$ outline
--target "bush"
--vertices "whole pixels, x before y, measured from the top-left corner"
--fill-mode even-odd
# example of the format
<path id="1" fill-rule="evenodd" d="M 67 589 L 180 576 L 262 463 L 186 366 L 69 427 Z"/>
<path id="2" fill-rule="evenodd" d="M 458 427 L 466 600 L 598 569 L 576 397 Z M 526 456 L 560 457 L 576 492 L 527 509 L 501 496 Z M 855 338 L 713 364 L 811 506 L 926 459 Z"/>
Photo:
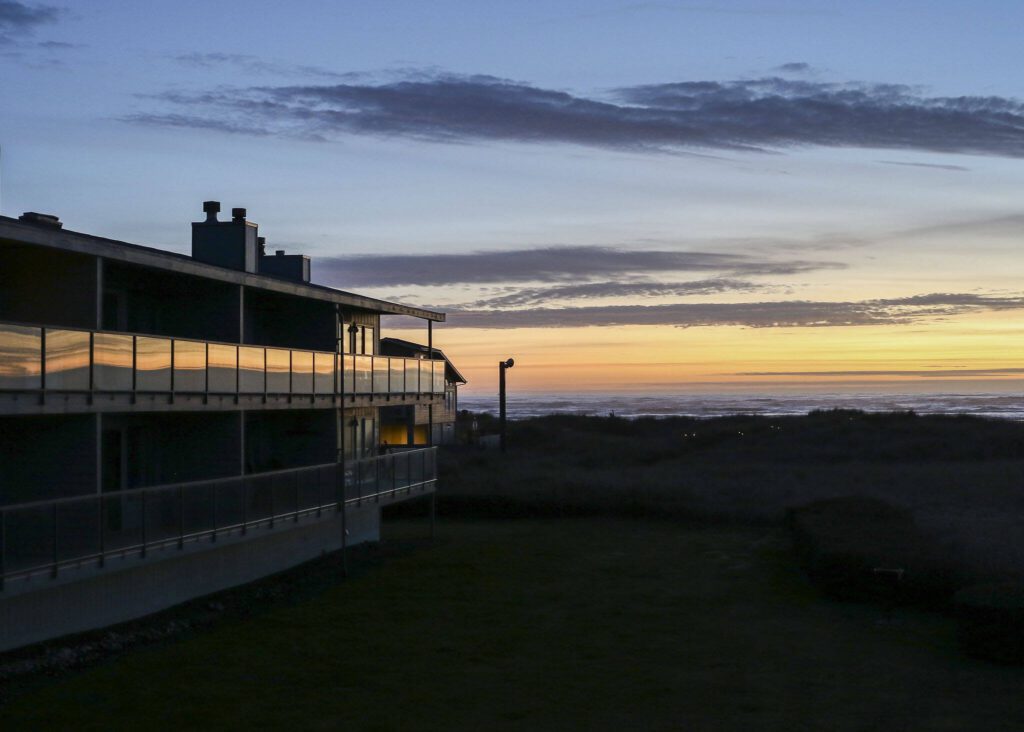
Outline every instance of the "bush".
<path id="1" fill-rule="evenodd" d="M 940 560 L 940 549 L 919 532 L 909 512 L 873 498 L 852 496 L 815 502 L 789 511 L 787 521 L 798 554 L 811 580 L 828 594 L 839 599 L 945 604 L 962 583 L 954 570 Z"/>
<path id="2" fill-rule="evenodd" d="M 958 625 L 959 642 L 963 651 L 970 656 L 1005 664 L 1024 665 L 1024 582 L 1003 582 L 975 585 L 964 589 L 957 593 L 954 600 Z"/>

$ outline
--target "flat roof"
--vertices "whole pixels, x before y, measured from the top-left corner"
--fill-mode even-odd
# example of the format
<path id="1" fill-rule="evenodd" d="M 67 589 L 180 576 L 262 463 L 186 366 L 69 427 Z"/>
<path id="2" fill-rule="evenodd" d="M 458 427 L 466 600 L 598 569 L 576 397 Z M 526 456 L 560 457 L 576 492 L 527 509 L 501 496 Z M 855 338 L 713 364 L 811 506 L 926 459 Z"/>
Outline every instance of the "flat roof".
<path id="1" fill-rule="evenodd" d="M 227 282 L 279 293 L 331 302 L 347 307 L 380 313 L 410 316 L 436 322 L 445 322 L 444 313 L 359 295 L 325 286 L 300 282 L 221 267 L 197 261 L 187 255 L 68 230 L 47 225 L 25 222 L 6 216 L 0 216 L 0 240 L 28 244 L 101 257 L 111 260 Z"/>

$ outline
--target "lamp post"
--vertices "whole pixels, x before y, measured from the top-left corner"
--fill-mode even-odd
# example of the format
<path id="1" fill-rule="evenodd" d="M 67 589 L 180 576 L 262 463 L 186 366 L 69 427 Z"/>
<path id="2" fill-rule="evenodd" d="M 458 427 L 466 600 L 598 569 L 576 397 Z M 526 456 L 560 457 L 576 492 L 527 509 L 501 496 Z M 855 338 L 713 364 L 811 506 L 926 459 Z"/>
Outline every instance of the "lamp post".
<path id="1" fill-rule="evenodd" d="M 500 434 L 500 449 L 503 454 L 506 449 L 506 379 L 505 372 L 514 366 L 514 359 L 510 358 L 505 361 L 499 363 L 499 412 Z"/>

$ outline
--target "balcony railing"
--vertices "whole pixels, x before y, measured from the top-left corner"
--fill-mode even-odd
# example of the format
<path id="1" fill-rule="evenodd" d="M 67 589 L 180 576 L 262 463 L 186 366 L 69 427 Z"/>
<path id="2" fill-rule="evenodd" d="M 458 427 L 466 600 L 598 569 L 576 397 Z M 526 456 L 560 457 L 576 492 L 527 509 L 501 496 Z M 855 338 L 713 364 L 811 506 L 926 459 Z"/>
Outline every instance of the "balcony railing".
<path id="1" fill-rule="evenodd" d="M 444 361 L 380 356 L 344 355 L 326 352 L 231 344 L 165 337 L 30 326 L 0 323 L 0 391 L 108 392 L 115 393 L 135 392 L 236 395 L 330 395 L 441 394 L 445 391 Z"/>
<path id="2" fill-rule="evenodd" d="M 37 576 L 57 577 L 61 571 L 76 567 L 102 567 L 108 560 L 144 556 L 157 549 L 178 548 L 200 541 L 216 543 L 219 538 L 273 527 L 283 522 L 297 522 L 303 517 L 341 511 L 343 505 L 360 505 L 432 490 L 437 476 L 436 447 L 403 451 L 344 463 L 344 481 L 340 462 L 265 473 L 153 487 L 0 507 L 0 591 L 7 580 Z"/>

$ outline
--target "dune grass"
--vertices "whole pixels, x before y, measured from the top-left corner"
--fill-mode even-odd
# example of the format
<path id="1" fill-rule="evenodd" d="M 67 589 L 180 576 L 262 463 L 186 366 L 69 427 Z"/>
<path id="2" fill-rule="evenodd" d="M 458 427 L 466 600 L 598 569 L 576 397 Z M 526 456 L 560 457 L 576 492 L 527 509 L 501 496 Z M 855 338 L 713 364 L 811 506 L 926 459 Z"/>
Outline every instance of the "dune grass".
<path id="1" fill-rule="evenodd" d="M 963 659 L 957 654 L 951 620 L 915 612 L 827 602 L 805 581 L 779 528 L 685 528 L 669 521 L 589 518 L 440 523 L 439 538 L 299 603 L 221 625 L 183 641 L 137 651 L 16 698 L 0 714 L 3 729 L 272 729 L 441 730 L 688 729 L 703 730 L 1022 729 L 1024 717 L 1018 694 L 1024 673 Z M 424 532 L 422 521 L 386 526 L 390 538 Z"/>

